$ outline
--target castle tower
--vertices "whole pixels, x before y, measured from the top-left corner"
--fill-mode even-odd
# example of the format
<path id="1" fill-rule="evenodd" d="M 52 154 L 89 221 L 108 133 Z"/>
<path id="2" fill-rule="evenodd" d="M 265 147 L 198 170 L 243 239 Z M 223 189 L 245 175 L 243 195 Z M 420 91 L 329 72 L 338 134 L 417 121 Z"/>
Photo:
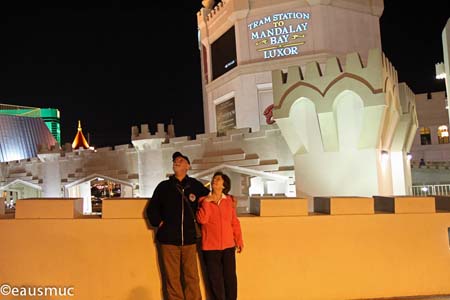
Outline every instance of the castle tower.
<path id="1" fill-rule="evenodd" d="M 259 131 L 261 125 L 266 125 L 266 120 L 263 114 L 264 110 L 273 103 L 273 92 L 271 72 L 276 69 L 286 70 L 289 66 L 295 65 L 304 67 L 309 61 L 316 61 L 320 64 L 325 64 L 330 57 L 344 58 L 347 53 L 357 51 L 365 61 L 370 48 L 381 48 L 379 19 L 385 6 L 382 0 L 352 0 L 340 1 L 332 0 L 268 1 L 224 0 L 212 9 L 212 1 L 203 1 L 204 8 L 196 15 L 199 31 L 199 45 L 201 60 L 205 131 L 208 133 L 225 131 L 231 128 L 250 128 L 254 131 Z"/>
<path id="2" fill-rule="evenodd" d="M 147 124 L 141 124 L 141 133 L 136 125 L 132 127 L 132 143 L 136 150 L 138 155 L 139 192 L 139 197 L 151 197 L 155 188 L 161 180 L 165 179 L 165 170 L 163 158 L 163 154 L 161 146 L 166 138 L 166 133 L 164 130 L 164 124 L 158 124 L 156 135 L 152 135 Z"/>
<path id="3" fill-rule="evenodd" d="M 271 112 L 294 156 L 297 195 L 312 196 L 347 196 L 402 195 L 411 193 L 411 181 L 410 166 L 407 157 L 418 126 L 413 92 L 404 84 L 398 84 L 397 72 L 379 49 L 369 51 L 366 65 L 362 64 L 360 57 L 357 53 L 350 53 L 343 61 L 335 57 L 329 59 L 324 67 L 320 67 L 318 62 L 309 62 L 303 70 L 298 66 L 289 67 L 286 74 L 281 70 L 273 71 L 274 106 Z"/>

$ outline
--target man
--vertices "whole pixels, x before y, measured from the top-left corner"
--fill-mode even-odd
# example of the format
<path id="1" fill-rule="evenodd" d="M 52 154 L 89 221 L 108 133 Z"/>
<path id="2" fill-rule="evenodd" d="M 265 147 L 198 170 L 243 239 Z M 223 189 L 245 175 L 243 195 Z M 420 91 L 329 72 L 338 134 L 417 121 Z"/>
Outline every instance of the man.
<path id="1" fill-rule="evenodd" d="M 202 183 L 195 179 L 188 176 L 187 173 L 190 167 L 190 162 L 188 157 L 179 152 L 176 152 L 172 155 L 174 175 L 159 183 L 154 192 L 146 212 L 149 220 L 152 226 L 158 227 L 156 238 L 160 245 L 162 261 L 166 276 L 166 285 L 168 300 L 201 300 L 197 262 L 196 232 L 195 227 L 194 220 L 198 205 L 198 199 L 203 196 L 208 195 L 209 191 Z M 183 275 L 184 280 L 180 280 Z"/>

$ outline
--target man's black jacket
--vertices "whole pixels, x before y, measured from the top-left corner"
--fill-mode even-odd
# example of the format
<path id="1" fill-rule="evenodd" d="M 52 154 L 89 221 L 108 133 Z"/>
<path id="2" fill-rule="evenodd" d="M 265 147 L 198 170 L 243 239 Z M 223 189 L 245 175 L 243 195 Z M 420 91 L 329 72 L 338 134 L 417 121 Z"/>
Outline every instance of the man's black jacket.
<path id="1" fill-rule="evenodd" d="M 175 176 L 171 176 L 168 180 L 163 181 L 159 183 L 154 192 L 146 211 L 147 216 L 152 226 L 158 227 L 161 223 L 161 225 L 158 229 L 156 237 L 159 242 L 164 244 L 183 245 L 196 244 L 194 219 L 198 206 L 198 199 L 209 194 L 209 191 L 202 183 L 195 179 L 187 176 L 180 182 Z M 186 197 L 187 201 L 182 199 L 182 191 Z"/>

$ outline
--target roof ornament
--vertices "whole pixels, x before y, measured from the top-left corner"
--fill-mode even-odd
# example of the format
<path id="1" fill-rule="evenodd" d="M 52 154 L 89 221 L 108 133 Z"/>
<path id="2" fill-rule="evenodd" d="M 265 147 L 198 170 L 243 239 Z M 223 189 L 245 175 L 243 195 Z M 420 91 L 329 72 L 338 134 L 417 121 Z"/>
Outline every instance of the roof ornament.
<path id="1" fill-rule="evenodd" d="M 203 0 L 202 3 L 203 7 L 210 10 L 214 7 L 214 0 Z"/>
<path id="2" fill-rule="evenodd" d="M 89 145 L 84 136 L 82 132 L 81 123 L 79 119 L 78 122 L 78 126 L 77 133 L 73 141 L 72 145 L 72 149 L 78 149 L 80 148 L 89 149 L 90 146 Z"/>

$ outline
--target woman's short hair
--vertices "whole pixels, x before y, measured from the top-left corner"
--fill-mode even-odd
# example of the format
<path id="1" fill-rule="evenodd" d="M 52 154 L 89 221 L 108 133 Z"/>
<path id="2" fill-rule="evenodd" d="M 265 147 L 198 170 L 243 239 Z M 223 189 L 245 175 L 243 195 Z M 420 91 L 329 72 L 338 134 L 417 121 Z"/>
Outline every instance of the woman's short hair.
<path id="1" fill-rule="evenodd" d="M 212 178 L 212 180 L 217 176 L 221 176 L 221 177 L 223 180 L 223 187 L 224 185 L 223 193 L 227 196 L 231 188 L 231 181 L 229 177 L 225 174 L 219 171 L 217 172 L 215 172 Z"/>

